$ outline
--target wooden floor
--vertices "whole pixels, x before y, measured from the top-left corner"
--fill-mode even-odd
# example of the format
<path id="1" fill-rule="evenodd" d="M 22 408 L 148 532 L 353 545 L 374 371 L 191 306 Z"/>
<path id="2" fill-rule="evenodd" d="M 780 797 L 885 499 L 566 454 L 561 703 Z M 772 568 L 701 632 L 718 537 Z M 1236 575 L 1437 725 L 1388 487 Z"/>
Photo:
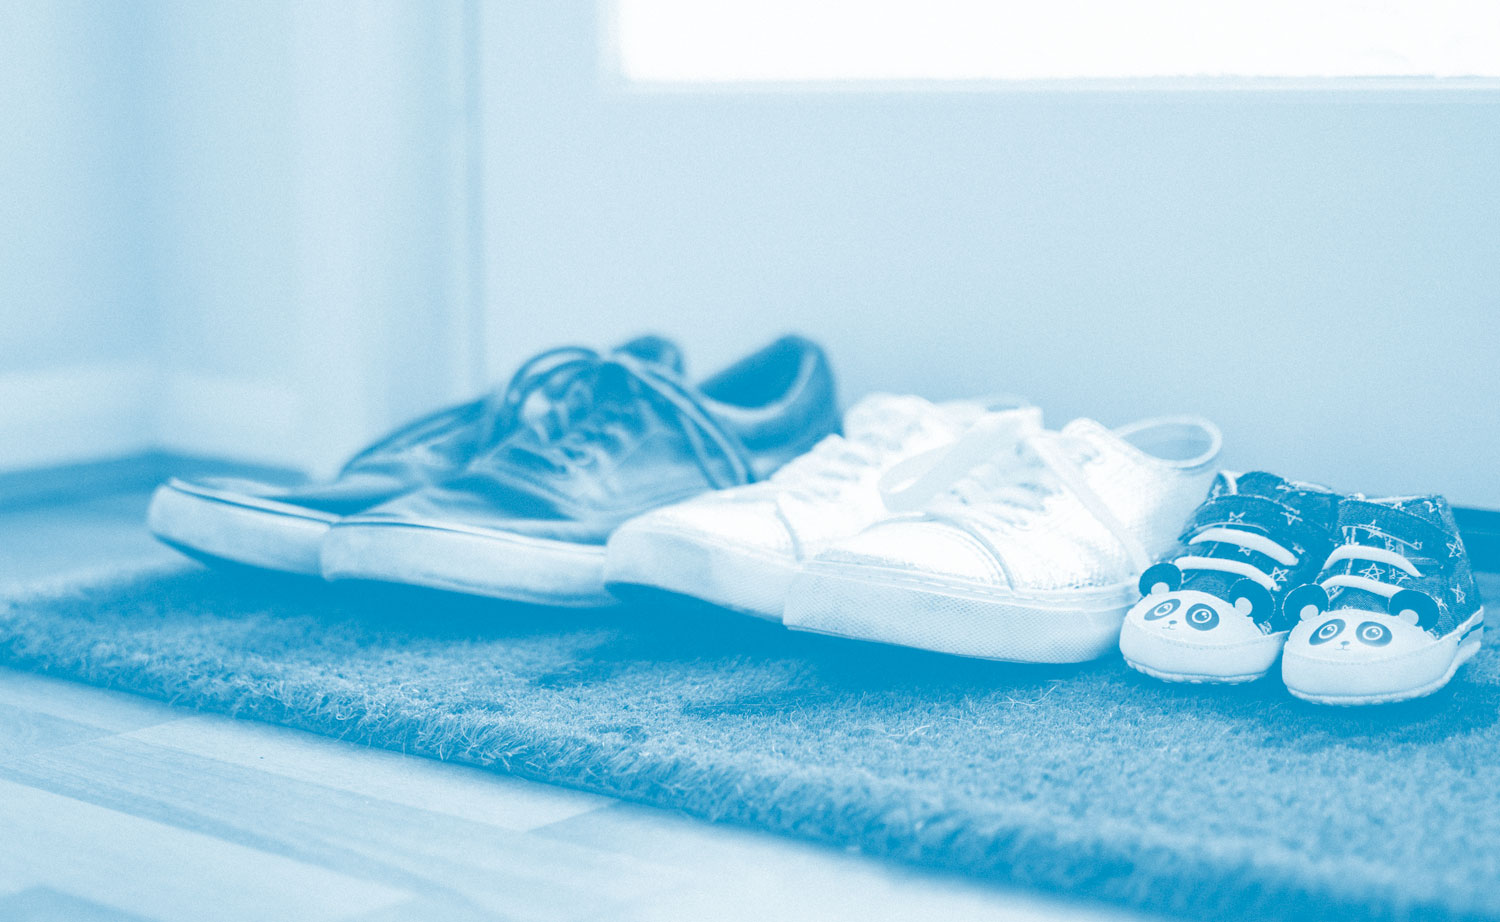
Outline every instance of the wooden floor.
<path id="1" fill-rule="evenodd" d="M 0 668 L 0 920 L 22 920 L 447 920 L 882 919 L 1001 920 L 1126 919 L 1123 914 L 914 871 L 765 834 L 714 825 L 605 798 L 250 722 L 197 714 L 126 695 Z"/>
<path id="2" fill-rule="evenodd" d="M 365 920 L 757 920 L 1075 920 L 1140 918 L 1104 909 L 908 869 L 753 831 L 717 826 L 657 810 L 450 764 L 371 749 L 291 730 L 193 712 L 56 679 L 0 669 L 0 920 L 185 920 Z M 0 516 L 0 568 L 13 578 L 33 578 L 87 564 L 109 541 L 111 556 L 160 553 L 145 537 L 118 525 L 139 522 L 145 499 L 137 495 Z"/>

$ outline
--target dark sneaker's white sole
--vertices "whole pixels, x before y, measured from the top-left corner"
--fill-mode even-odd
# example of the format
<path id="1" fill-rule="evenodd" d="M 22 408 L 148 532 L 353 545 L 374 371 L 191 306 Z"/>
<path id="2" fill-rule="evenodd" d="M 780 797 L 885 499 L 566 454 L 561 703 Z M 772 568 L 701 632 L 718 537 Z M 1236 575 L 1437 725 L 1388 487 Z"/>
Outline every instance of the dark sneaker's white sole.
<path id="1" fill-rule="evenodd" d="M 610 587 L 643 586 L 688 596 L 740 613 L 779 623 L 789 589 L 800 568 L 798 562 L 714 542 L 701 536 L 664 529 L 631 528 L 627 525 L 610 538 L 606 550 L 604 581 Z"/>
<path id="2" fill-rule="evenodd" d="M 783 615 L 784 624 L 793 629 L 983 659 L 1036 663 L 1067 663 L 1088 661 L 1116 651 L 1122 619 L 1138 596 L 1134 583 L 1069 593 L 1045 599 L 1008 597 L 979 588 L 913 578 L 901 572 L 872 567 L 817 563 L 807 566 L 793 583 Z"/>
<path id="3" fill-rule="evenodd" d="M 322 544 L 321 569 L 328 580 L 360 579 L 405 584 L 526 603 L 572 607 L 594 607 L 614 604 L 616 600 L 603 586 L 604 547 L 537 538 L 514 533 L 461 528 L 444 524 L 344 522 L 330 529 Z"/>
<path id="4" fill-rule="evenodd" d="M 211 562 L 223 562 L 306 575 L 319 575 L 321 542 L 338 516 L 230 492 L 173 481 L 155 490 L 147 515 L 148 528 L 158 539 L 192 556 Z"/>
<path id="5" fill-rule="evenodd" d="M 1354 706 L 1394 703 L 1427 696 L 1447 686 L 1460 666 L 1479 652 L 1483 634 L 1483 608 L 1448 635 L 1401 658 L 1340 663 L 1301 656 L 1289 646 L 1283 658 L 1283 680 L 1292 696 L 1313 703 L 1336 706 Z"/>

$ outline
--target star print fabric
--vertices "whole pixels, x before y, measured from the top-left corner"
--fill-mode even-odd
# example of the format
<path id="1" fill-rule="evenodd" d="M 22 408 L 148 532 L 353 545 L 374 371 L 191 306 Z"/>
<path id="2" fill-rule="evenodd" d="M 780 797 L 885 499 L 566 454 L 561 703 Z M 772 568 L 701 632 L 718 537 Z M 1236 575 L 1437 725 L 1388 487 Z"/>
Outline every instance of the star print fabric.
<path id="1" fill-rule="evenodd" d="M 1283 630 L 1279 603 L 1288 591 L 1314 579 L 1338 539 L 1337 522 L 1340 495 L 1314 485 L 1293 483 L 1268 472 L 1252 472 L 1234 476 L 1222 473 L 1213 484 L 1208 499 L 1194 511 L 1179 539 L 1179 546 L 1163 559 L 1168 563 L 1185 556 L 1224 558 L 1242 561 L 1269 575 L 1274 584 L 1272 621 L 1261 625 L 1265 630 Z M 1233 540 L 1189 542 L 1217 528 L 1265 536 L 1293 555 L 1295 562 L 1288 564 Z M 1211 569 L 1195 569 L 1186 572 L 1181 589 L 1201 591 L 1226 600 L 1239 575 Z"/>
<path id="2" fill-rule="evenodd" d="M 1320 580 L 1339 574 L 1352 574 L 1383 583 L 1424 592 L 1436 602 L 1440 618 L 1431 632 L 1440 637 L 1449 633 L 1475 613 L 1481 604 L 1467 555 L 1446 499 L 1438 495 L 1390 498 L 1346 498 L 1338 511 L 1339 542 L 1379 548 L 1401 555 L 1422 575 L 1414 578 L 1397 566 L 1360 559 L 1336 561 L 1318 576 Z M 1388 610 L 1385 596 L 1355 587 L 1340 587 L 1329 592 L 1333 608 L 1352 608 L 1380 612 Z"/>

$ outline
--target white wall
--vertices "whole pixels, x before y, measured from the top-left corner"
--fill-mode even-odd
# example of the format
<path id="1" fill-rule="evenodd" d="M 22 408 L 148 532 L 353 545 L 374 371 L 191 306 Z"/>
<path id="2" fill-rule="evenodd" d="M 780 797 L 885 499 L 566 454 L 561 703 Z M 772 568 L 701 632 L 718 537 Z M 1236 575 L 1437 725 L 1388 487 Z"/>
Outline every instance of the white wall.
<path id="1" fill-rule="evenodd" d="M 1080 414 L 1117 424 L 1148 413 L 1202 412 L 1224 426 L 1229 466 L 1264 467 L 1367 492 L 1441 490 L 1460 502 L 1500 507 L 1500 429 L 1489 423 L 1500 404 L 1500 96 L 1493 92 L 1082 92 L 634 89 L 613 78 L 597 40 L 597 5 L 587 0 L 516 0 L 484 7 L 487 290 L 501 318 L 489 343 L 496 368 L 561 339 L 610 340 L 645 325 L 682 338 L 702 372 L 786 328 L 801 329 L 827 342 L 849 398 L 877 388 L 944 396 L 1003 391 L 1028 393 L 1059 423 Z"/>
<path id="2" fill-rule="evenodd" d="M 472 111 L 463 3 L 304 4 L 293 2 L 158 0 L 96 4 L 22 0 L 0 8 L 0 111 L 9 122 L 0 146 L 0 381 L 0 468 L 18 468 L 161 448 L 327 470 L 378 431 L 435 404 L 466 397 L 484 382 L 479 294 L 472 271 Z"/>
<path id="3" fill-rule="evenodd" d="M 0 465 L 46 464 L 94 451 L 120 455 L 145 447 L 149 378 L 145 366 L 152 347 L 151 320 L 144 308 L 151 282 L 142 255 L 142 160 L 128 112 L 141 79 L 128 45 L 139 30 L 123 5 L 15 0 L 0 5 Z"/>
<path id="4" fill-rule="evenodd" d="M 1367 491 L 1441 489 L 1461 502 L 1500 507 L 1500 431 L 1486 423 L 1500 403 L 1500 333 L 1492 319 L 1500 298 L 1500 106 L 1493 95 L 1363 93 L 643 92 L 621 85 L 607 69 L 594 0 L 518 0 L 305 4 L 289 0 L 13 0 L 0 6 L 0 470 L 125 453 L 152 446 L 326 469 L 381 429 L 434 404 L 466 396 L 537 349 L 572 340 L 603 344 L 650 327 L 682 338 L 701 373 L 789 327 L 827 341 L 849 397 L 880 387 L 943 396 L 1000 390 L 1029 392 L 1057 420 L 1084 413 L 1112 423 L 1153 412 L 1202 411 L 1225 426 L 1230 465 L 1266 467 Z"/>

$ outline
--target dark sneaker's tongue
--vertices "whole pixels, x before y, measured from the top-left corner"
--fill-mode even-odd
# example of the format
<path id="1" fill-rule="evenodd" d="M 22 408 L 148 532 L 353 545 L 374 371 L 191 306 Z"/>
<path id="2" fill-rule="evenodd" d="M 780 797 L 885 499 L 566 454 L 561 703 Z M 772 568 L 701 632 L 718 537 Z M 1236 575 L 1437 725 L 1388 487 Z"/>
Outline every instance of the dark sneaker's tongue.
<path id="1" fill-rule="evenodd" d="M 678 346 L 669 340 L 655 335 L 643 335 L 630 340 L 617 347 L 617 351 L 628 353 L 638 359 L 670 369 L 675 375 L 680 375 L 686 370 L 682 353 Z"/>

